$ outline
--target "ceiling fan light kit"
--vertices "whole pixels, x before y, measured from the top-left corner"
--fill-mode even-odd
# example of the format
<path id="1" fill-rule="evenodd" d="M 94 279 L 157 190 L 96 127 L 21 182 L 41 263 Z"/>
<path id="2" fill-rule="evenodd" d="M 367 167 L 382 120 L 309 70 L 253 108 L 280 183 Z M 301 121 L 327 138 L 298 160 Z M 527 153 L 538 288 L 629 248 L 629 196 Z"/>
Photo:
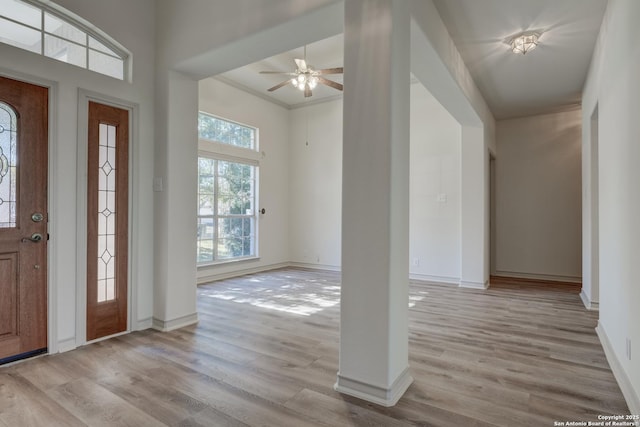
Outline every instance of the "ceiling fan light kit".
<path id="1" fill-rule="evenodd" d="M 306 86 L 307 86 L 312 90 L 316 88 L 318 83 L 318 79 L 316 76 L 303 74 L 298 74 L 298 76 L 293 78 L 290 80 L 293 86 L 301 91 L 304 91 Z"/>
<path id="2" fill-rule="evenodd" d="M 262 74 L 280 74 L 294 76 L 268 89 L 270 93 L 290 83 L 295 88 L 303 92 L 305 97 L 312 97 L 312 92 L 319 83 L 341 91 L 343 90 L 343 85 L 334 81 L 326 79 L 321 75 L 330 74 L 342 74 L 344 68 L 340 67 L 323 69 L 317 70 L 306 63 L 306 47 L 305 45 L 304 55 L 305 59 L 294 59 L 296 66 L 295 72 L 265 71 L 259 72 Z"/>
<path id="3" fill-rule="evenodd" d="M 540 36 L 540 34 L 533 32 L 526 32 L 515 36 L 511 40 L 510 45 L 513 53 L 520 53 L 524 55 L 528 52 L 536 48 L 538 44 L 538 40 Z"/>

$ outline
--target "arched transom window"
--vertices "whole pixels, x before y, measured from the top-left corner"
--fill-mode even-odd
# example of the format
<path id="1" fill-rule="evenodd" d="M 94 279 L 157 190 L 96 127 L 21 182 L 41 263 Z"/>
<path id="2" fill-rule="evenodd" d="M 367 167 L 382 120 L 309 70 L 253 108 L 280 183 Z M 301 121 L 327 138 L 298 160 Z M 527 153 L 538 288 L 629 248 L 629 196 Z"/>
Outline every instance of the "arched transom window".
<path id="1" fill-rule="evenodd" d="M 126 78 L 126 66 L 130 56 L 124 49 L 96 28 L 85 22 L 81 22 L 70 14 L 50 2 L 45 4 L 35 0 L 0 0 L 0 42 L 11 45 L 61 61 L 122 80 Z"/>

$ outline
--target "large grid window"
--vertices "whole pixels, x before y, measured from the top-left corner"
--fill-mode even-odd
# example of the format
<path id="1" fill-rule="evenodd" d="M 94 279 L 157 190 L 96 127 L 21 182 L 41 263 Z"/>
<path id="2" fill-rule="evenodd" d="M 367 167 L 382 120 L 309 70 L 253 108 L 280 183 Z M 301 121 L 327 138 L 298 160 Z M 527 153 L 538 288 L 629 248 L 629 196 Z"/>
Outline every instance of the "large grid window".
<path id="1" fill-rule="evenodd" d="M 11 45 L 61 61 L 122 80 L 125 76 L 125 63 L 128 55 L 113 44 L 69 16 L 64 16 L 61 11 L 31 1 L 13 0 L 0 0 L 0 42 Z"/>
<path id="2" fill-rule="evenodd" d="M 198 163 L 198 217 L 197 240 L 197 262 L 201 264 L 212 263 L 255 256 L 256 219 L 255 208 L 256 166 L 252 165 L 199 156 Z"/>
<path id="3" fill-rule="evenodd" d="M 256 257 L 256 233 L 257 227 L 256 196 L 258 163 L 257 142 L 258 129 L 200 112 L 198 118 L 198 130 L 200 142 L 200 156 L 198 160 L 197 263 L 203 265 L 248 258 Z"/>

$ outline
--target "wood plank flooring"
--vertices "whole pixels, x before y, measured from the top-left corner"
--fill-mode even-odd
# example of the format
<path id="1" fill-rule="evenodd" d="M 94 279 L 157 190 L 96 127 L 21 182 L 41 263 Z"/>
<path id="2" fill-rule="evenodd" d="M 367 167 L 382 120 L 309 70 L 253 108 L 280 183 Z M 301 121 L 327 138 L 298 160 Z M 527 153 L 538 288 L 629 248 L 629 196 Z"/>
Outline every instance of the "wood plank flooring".
<path id="1" fill-rule="evenodd" d="M 62 354 L 47 356 L 0 368 L 0 426 L 286 426 L 553 426 L 555 421 L 597 421 L 597 414 L 625 414 L 629 410 L 610 370 L 596 334 L 597 313 L 585 311 L 574 288 L 501 280 L 486 291 L 461 289 L 454 286 L 412 282 L 410 288 L 410 364 L 415 381 L 395 408 L 384 408 L 336 393 L 333 388 L 338 368 L 339 274 L 288 269 L 231 279 L 198 287 L 199 324 L 167 333 L 149 330 L 118 337 Z"/>

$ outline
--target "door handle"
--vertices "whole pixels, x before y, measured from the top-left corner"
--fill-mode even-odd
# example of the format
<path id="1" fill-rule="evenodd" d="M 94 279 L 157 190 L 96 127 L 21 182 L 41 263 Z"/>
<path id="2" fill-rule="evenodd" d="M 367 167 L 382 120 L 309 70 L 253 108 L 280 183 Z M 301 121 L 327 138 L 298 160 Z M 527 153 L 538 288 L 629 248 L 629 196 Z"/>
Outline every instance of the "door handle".
<path id="1" fill-rule="evenodd" d="M 30 236 L 31 237 L 26 237 L 21 239 L 21 242 L 24 243 L 29 241 L 37 243 L 43 240 L 43 238 L 42 234 L 38 233 L 35 233 Z"/>

